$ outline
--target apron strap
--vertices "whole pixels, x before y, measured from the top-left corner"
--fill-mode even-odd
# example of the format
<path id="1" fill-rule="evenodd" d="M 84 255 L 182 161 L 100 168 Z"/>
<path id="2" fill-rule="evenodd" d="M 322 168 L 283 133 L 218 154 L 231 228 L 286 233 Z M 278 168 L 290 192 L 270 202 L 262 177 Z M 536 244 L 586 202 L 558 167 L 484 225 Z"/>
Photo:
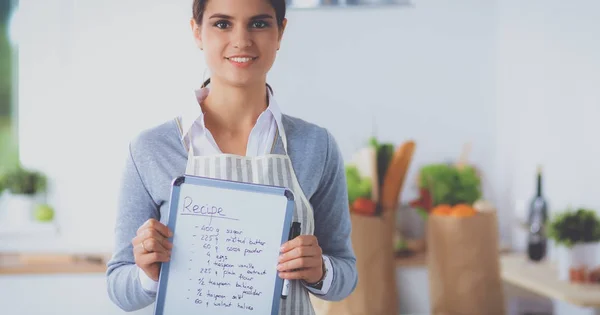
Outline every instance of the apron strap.
<path id="1" fill-rule="evenodd" d="M 276 119 L 276 126 L 277 124 L 276 133 L 274 138 L 273 147 L 273 152 L 275 148 L 275 144 L 280 137 L 283 145 L 284 151 L 286 155 L 288 154 L 287 141 L 287 140 L 284 128 L 282 122 L 280 127 L 279 124 Z M 281 133 L 280 131 L 281 128 Z"/>
<path id="2" fill-rule="evenodd" d="M 190 151 L 191 143 L 191 141 L 189 144 L 184 141 L 183 133 L 183 129 L 179 117 L 175 117 L 174 119 L 176 123 L 178 128 L 181 141 L 187 153 L 188 152 Z"/>
<path id="3" fill-rule="evenodd" d="M 179 117 L 175 117 L 174 119 L 178 127 L 179 133 L 181 140 L 182 143 L 188 154 L 188 161 L 190 161 L 194 156 L 194 152 L 191 137 L 191 132 L 188 137 L 189 140 L 187 144 L 185 141 L 183 135 L 183 130 Z"/>
<path id="4" fill-rule="evenodd" d="M 276 131 L 272 144 L 270 152 L 272 154 L 276 153 L 275 152 L 276 144 L 279 137 L 279 131 L 277 127 Z"/>

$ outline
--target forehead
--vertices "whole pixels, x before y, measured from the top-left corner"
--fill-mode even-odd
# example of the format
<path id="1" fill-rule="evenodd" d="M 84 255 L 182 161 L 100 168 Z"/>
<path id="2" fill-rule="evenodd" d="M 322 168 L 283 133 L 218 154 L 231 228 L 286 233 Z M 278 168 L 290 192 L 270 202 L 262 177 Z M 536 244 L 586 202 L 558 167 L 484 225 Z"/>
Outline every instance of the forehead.
<path id="1" fill-rule="evenodd" d="M 246 18 L 263 14 L 275 15 L 275 11 L 269 0 L 208 0 L 206 5 L 204 14 L 206 18 L 210 18 L 210 14 L 222 14 L 234 17 L 235 18 Z"/>

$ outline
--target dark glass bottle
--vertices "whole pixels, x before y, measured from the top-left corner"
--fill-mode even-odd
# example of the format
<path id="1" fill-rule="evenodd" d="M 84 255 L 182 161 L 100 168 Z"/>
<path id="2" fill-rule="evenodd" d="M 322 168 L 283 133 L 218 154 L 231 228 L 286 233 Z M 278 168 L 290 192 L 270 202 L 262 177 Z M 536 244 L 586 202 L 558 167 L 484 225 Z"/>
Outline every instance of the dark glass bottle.
<path id="1" fill-rule="evenodd" d="M 547 248 L 546 224 L 548 219 L 548 206 L 547 202 L 543 196 L 542 189 L 542 172 L 541 167 L 538 167 L 537 174 L 537 194 L 533 199 L 530 206 L 528 222 L 529 233 L 528 234 L 528 256 L 531 261 L 540 261 L 546 256 Z"/>

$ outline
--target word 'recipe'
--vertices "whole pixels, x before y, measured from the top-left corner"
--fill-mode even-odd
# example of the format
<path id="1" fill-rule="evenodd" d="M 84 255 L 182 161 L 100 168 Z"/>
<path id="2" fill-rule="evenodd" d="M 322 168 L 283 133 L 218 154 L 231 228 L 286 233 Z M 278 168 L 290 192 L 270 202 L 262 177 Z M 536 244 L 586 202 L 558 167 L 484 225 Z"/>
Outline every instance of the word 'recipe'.
<path id="1" fill-rule="evenodd" d="M 238 220 L 233 218 L 228 218 L 224 212 L 223 208 L 215 206 L 194 204 L 193 200 L 190 196 L 185 196 L 183 204 L 183 208 L 181 212 L 182 215 L 189 215 L 208 216 L 212 219 L 213 217 L 234 220 Z"/>

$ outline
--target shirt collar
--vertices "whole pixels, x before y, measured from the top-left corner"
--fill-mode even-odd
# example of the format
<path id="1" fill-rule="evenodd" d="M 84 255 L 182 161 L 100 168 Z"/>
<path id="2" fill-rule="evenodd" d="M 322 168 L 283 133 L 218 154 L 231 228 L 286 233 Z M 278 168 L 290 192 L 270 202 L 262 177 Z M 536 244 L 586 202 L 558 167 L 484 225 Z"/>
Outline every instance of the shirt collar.
<path id="1" fill-rule="evenodd" d="M 204 128 L 205 128 L 204 114 L 199 104 L 209 95 L 209 87 L 205 87 L 195 90 L 195 100 L 192 106 L 186 107 L 186 108 L 181 116 L 182 139 L 186 137 L 189 132 L 191 127 L 197 122 Z M 279 133 L 283 140 L 286 141 L 285 134 L 283 130 L 282 119 L 282 113 L 269 88 L 268 90 L 269 96 L 269 103 L 265 112 L 271 114 L 276 122 Z"/>

